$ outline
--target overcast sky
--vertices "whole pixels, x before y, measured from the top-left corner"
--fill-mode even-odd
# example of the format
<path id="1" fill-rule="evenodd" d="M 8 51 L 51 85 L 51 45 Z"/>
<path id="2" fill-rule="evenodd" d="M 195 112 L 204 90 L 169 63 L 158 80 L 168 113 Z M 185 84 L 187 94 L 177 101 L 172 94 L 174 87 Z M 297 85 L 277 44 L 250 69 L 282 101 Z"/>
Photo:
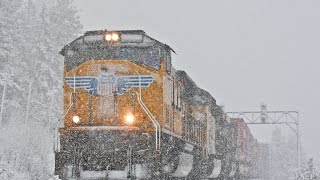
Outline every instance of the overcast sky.
<path id="1" fill-rule="evenodd" d="M 135 29 L 143 30 L 152 37 L 171 46 L 178 54 L 172 58 L 175 67 L 186 71 L 200 87 L 210 92 L 219 104 L 224 104 L 226 111 L 235 111 L 258 110 L 261 102 L 267 103 L 269 110 L 298 110 L 300 114 L 300 119 L 302 126 L 302 142 L 308 155 L 320 159 L 320 119 L 318 115 L 320 98 L 320 49 L 320 0 L 240 0 L 228 1 L 224 0 L 180 1 L 164 0 L 160 1 L 140 0 L 133 1 L 129 0 L 75 0 L 75 4 L 81 11 L 80 17 L 85 30 L 96 30 L 105 29 L 112 30 Z M 273 128 L 269 126 L 260 127 L 253 130 L 256 137 L 263 141 L 267 141 Z M 288 129 L 287 133 L 291 133 Z"/>

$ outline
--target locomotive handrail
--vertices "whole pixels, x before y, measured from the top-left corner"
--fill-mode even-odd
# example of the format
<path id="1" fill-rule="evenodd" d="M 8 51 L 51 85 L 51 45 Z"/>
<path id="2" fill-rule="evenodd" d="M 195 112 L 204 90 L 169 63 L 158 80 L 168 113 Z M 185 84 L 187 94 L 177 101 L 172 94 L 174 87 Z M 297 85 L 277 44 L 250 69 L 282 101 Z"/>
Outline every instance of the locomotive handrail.
<path id="1" fill-rule="evenodd" d="M 69 102 L 70 100 L 70 104 L 68 106 L 67 111 L 62 114 L 62 118 L 61 119 L 65 117 L 73 105 L 73 102 L 72 97 L 74 93 L 71 93 L 70 98 Z M 59 120 L 60 122 L 60 119 Z"/>
<path id="2" fill-rule="evenodd" d="M 72 97 L 73 93 L 71 93 L 70 98 L 70 102 L 69 104 L 66 112 L 63 112 L 62 117 L 58 119 L 58 121 L 59 123 L 61 118 L 62 120 L 67 114 L 73 105 Z M 59 138 L 59 132 L 57 131 L 55 136 L 56 142 L 54 145 L 55 147 L 54 146 L 54 151 L 58 151 L 59 153 L 60 149 L 59 143 L 60 145 Z"/>
<path id="3" fill-rule="evenodd" d="M 137 96 L 138 101 L 141 106 L 151 120 L 156 129 L 156 150 L 160 150 L 161 134 L 160 124 L 157 121 L 149 110 L 145 105 L 142 100 L 141 96 L 142 95 L 136 92 L 134 92 Z"/>

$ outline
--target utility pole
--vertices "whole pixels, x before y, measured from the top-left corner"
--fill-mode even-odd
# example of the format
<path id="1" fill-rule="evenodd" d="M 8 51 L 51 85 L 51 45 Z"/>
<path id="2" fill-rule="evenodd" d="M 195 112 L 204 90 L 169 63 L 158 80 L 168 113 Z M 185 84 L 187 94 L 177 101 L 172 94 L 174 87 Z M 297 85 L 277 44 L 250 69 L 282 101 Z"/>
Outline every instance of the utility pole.
<path id="1" fill-rule="evenodd" d="M 3 118 L 4 104 L 5 96 L 6 94 L 7 84 L 13 81 L 13 76 L 11 74 L 7 73 L 0 73 L 0 84 L 3 85 L 2 97 L 1 104 L 0 119 L 0 125 L 2 125 Z"/>
<path id="2" fill-rule="evenodd" d="M 266 106 L 267 105 L 263 104 L 260 106 L 261 110 L 259 111 L 253 111 L 231 112 L 227 112 L 226 114 L 231 118 L 242 118 L 246 123 L 247 124 L 266 125 L 275 124 L 273 125 L 280 124 L 286 125 L 295 133 L 296 137 L 296 165 L 298 170 L 300 166 L 300 155 L 299 157 L 300 151 L 299 153 L 300 142 L 299 137 L 300 139 L 299 126 L 299 112 L 297 111 L 268 111 Z"/>

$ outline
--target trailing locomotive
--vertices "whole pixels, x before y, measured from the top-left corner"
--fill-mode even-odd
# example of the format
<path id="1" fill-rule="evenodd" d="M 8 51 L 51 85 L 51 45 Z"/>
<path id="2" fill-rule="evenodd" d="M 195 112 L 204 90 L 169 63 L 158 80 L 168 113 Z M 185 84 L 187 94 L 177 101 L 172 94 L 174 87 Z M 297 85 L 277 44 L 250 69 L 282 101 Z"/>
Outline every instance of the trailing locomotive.
<path id="1" fill-rule="evenodd" d="M 96 177 L 108 179 L 120 178 L 155 179 L 183 178 L 198 179 L 202 178 L 215 179 L 232 179 L 239 175 L 239 161 L 237 161 L 238 129 L 237 123 L 232 123 L 210 94 L 204 90 L 199 88 L 185 72 L 174 69 L 171 63 L 172 48 L 150 37 L 140 30 L 118 31 L 102 31 L 89 31 L 63 48 L 61 54 L 65 57 L 64 76 L 64 127 L 59 129 L 59 137 L 56 149 L 56 158 L 55 173 L 62 179 Z"/>

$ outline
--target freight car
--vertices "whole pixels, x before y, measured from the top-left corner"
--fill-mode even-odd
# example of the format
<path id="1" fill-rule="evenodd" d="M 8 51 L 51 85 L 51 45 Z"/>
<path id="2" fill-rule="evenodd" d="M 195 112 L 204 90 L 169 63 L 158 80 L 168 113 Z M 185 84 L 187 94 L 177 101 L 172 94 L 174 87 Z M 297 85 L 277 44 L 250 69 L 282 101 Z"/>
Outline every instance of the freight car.
<path id="1" fill-rule="evenodd" d="M 64 47 L 61 52 L 64 57 L 64 106 L 65 114 L 63 127 L 59 129 L 55 155 L 55 173 L 62 179 L 95 177 L 107 179 L 121 178 L 154 179 L 188 178 L 193 179 L 205 178 L 210 179 L 232 179 L 236 173 L 236 127 L 217 104 L 215 100 L 208 92 L 199 88 L 185 72 L 177 70 L 171 65 L 171 54 L 173 49 L 149 36 L 143 31 L 137 30 L 115 31 L 99 30 L 101 31 L 89 31 Z"/>
<path id="2" fill-rule="evenodd" d="M 258 175 L 258 156 L 260 156 L 259 148 L 260 144 L 258 142 L 253 136 L 250 131 L 250 130 L 245 122 L 242 118 L 233 118 L 232 117 L 231 122 L 234 126 L 236 130 L 236 153 L 234 157 L 236 164 L 236 168 L 237 170 L 236 175 L 237 179 L 246 179 L 252 177 L 257 177 Z"/>

